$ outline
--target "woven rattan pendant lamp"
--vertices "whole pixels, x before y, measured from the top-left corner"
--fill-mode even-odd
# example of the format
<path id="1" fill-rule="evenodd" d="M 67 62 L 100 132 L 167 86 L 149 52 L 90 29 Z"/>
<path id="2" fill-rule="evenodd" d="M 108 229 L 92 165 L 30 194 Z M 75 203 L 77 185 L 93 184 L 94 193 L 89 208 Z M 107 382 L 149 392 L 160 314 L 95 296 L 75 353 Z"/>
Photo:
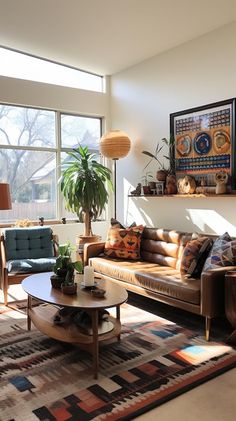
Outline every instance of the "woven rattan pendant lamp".
<path id="1" fill-rule="evenodd" d="M 114 160 L 117 160 L 124 157 L 129 153 L 131 146 L 131 142 L 129 138 L 125 132 L 119 130 L 115 130 L 107 133 L 103 136 L 102 137 L 100 141 L 100 151 L 102 155 L 108 158 L 110 158 Z"/>
<path id="2" fill-rule="evenodd" d="M 115 198 L 114 205 L 114 215 L 116 219 L 116 161 L 121 158 L 124 158 L 129 153 L 131 146 L 131 142 L 127 134 L 120 130 L 113 130 L 103 135 L 100 141 L 100 151 L 102 155 L 113 160 L 114 160 L 114 200 Z"/>

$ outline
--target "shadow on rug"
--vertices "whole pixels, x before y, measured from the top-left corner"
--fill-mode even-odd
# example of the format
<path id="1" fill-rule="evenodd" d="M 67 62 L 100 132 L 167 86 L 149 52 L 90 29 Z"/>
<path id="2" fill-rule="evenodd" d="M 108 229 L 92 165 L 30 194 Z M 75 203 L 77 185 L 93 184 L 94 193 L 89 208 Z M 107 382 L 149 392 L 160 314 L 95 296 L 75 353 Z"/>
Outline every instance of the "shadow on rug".
<path id="1" fill-rule="evenodd" d="M 197 332 L 185 328 L 131 306 L 125 305 L 126 319 L 131 321 L 124 324 L 120 342 L 115 341 L 100 348 L 100 368 L 99 379 L 95 380 L 89 371 L 92 363 L 90 355 L 75 346 L 61 343 L 47 337 L 36 330 L 30 332 L 26 331 L 26 320 L 17 318 L 7 313 L 1 316 L 0 359 L 0 421 L 67 420 L 76 421 L 103 420 L 107 421 L 120 420 L 129 420 L 231 368 L 236 366 L 236 352 L 232 347 L 216 341 L 207 343 Z"/>

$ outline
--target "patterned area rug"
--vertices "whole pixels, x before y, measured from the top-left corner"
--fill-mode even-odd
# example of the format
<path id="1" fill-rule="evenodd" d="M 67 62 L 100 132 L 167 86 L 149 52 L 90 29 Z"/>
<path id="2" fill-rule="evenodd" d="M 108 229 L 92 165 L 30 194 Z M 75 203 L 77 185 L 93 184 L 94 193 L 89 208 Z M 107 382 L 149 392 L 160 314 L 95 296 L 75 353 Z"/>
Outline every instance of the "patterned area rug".
<path id="1" fill-rule="evenodd" d="M 129 420 L 227 370 L 236 366 L 236 350 L 222 342 L 206 342 L 198 333 L 126 304 L 121 309 L 123 328 L 120 342 L 114 341 L 109 344 L 103 345 L 100 351 L 100 372 L 98 380 L 94 380 L 90 372 L 91 358 L 89 354 L 75 346 L 61 343 L 47 337 L 35 329 L 30 332 L 26 331 L 26 319 L 22 313 L 2 308 L 0 319 L 1 330 L 0 343 L 0 421 L 31 421 L 35 420 L 54 421 L 84 421 L 95 420 L 100 421 Z"/>

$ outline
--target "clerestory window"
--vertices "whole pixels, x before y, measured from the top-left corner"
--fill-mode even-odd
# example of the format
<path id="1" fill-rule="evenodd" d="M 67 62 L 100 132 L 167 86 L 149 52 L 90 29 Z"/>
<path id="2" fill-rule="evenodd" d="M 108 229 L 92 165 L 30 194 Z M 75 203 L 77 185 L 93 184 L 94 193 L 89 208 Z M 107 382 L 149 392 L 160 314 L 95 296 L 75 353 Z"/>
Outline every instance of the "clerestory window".
<path id="1" fill-rule="evenodd" d="M 0 75 L 15 78 L 40 82 L 63 86 L 88 90 L 99 92 L 103 92 L 104 88 L 104 80 L 102 76 L 94 74 L 47 60 L 20 52 L 1 47 L 0 48 Z"/>

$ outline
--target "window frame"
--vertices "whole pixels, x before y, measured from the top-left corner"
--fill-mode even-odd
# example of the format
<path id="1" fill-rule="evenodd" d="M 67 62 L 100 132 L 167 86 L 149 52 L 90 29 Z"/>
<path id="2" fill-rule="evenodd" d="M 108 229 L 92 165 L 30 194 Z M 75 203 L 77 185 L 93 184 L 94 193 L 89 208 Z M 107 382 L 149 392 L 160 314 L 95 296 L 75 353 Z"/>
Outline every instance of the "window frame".
<path id="1" fill-rule="evenodd" d="M 44 223 L 56 224 L 60 222 L 63 216 L 63 198 L 59 186 L 58 182 L 60 178 L 61 174 L 61 154 L 64 152 L 68 152 L 73 151 L 73 148 L 66 147 L 62 147 L 61 123 L 61 119 L 62 115 L 67 115 L 73 117 L 79 117 L 100 120 L 100 139 L 103 133 L 104 121 L 104 117 L 78 113 L 72 113 L 59 110 L 33 106 L 13 104 L 2 102 L 0 102 L 0 106 L 4 106 L 33 109 L 38 110 L 46 111 L 50 111 L 54 113 L 55 117 L 54 123 L 55 125 L 55 147 L 42 147 L 28 146 L 8 145 L 4 145 L 0 144 L 0 149 L 17 150 L 39 151 L 44 152 L 44 151 L 49 152 L 55 153 L 55 158 L 56 164 L 55 171 L 56 189 L 55 196 L 56 200 L 55 207 L 55 212 L 56 216 L 55 219 L 45 219 Z M 105 158 L 100 154 L 99 149 L 89 149 L 90 152 L 98 153 L 99 156 L 102 163 L 105 164 Z M 75 214 L 75 218 L 66 218 L 67 222 L 72 223 L 78 222 L 78 219 Z M 5 227 L 13 224 L 12 223 L 6 222 L 0 220 L 0 227 Z M 106 206 L 105 213 L 105 219 L 100 220 L 103 222 L 107 219 L 108 210 Z M 35 220 L 30 221 L 35 224 L 39 222 Z"/>

